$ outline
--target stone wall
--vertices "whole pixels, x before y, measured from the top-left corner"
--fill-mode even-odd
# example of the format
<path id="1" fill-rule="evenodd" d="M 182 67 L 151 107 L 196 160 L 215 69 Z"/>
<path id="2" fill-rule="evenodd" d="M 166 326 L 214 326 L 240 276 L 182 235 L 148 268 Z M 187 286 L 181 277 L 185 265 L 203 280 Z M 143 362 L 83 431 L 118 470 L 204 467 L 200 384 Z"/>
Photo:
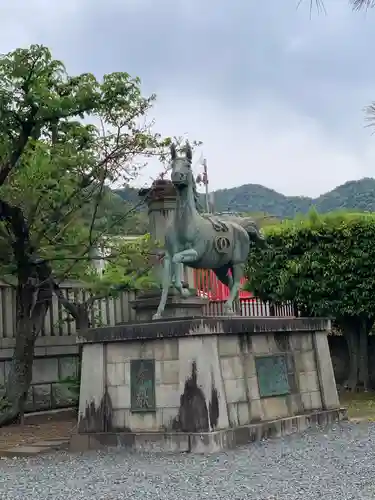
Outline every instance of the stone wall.
<path id="1" fill-rule="evenodd" d="M 221 366 L 228 406 L 230 422 L 232 426 L 241 425 L 259 420 L 266 420 L 290 416 L 322 408 L 322 404 L 314 349 L 312 333 L 297 333 L 292 336 L 272 333 L 265 335 L 256 335 L 244 338 L 224 337 L 218 339 Z M 258 377 L 256 371 L 255 360 L 257 356 L 279 355 L 277 354 L 286 354 L 288 378 L 291 393 L 283 396 L 260 397 Z"/>
<path id="2" fill-rule="evenodd" d="M 135 428 L 139 430 L 157 430 L 171 428 L 173 418 L 177 415 L 180 403 L 180 385 L 178 355 L 178 339 L 168 339 L 166 340 L 156 340 L 147 345 L 138 343 L 109 344 L 107 350 L 107 374 L 108 392 L 113 406 L 113 426 L 117 428 Z M 157 402 L 157 411 L 150 413 L 131 413 L 131 391 L 130 368 L 133 359 L 155 359 L 155 398 Z"/>
<path id="3" fill-rule="evenodd" d="M 79 362 L 78 347 L 75 336 L 70 337 L 41 337 L 37 339 L 33 366 L 32 381 L 26 404 L 26 411 L 30 412 L 35 411 L 69 407 L 78 405 L 78 395 L 65 381 L 69 378 L 77 378 Z M 0 390 L 4 386 L 10 365 L 13 351 L 14 339 L 0 339 Z"/>
<path id="4" fill-rule="evenodd" d="M 231 336 L 215 337 L 220 361 L 220 379 L 222 379 L 230 427 L 244 425 L 253 422 L 291 416 L 314 410 L 322 409 L 322 403 L 312 333 L 297 333 L 292 336 L 276 334 L 245 336 Z M 179 414 L 181 397 L 185 387 L 181 387 L 180 358 L 191 348 L 190 344 L 198 339 L 164 339 L 153 341 L 147 344 L 135 343 L 116 343 L 107 345 L 107 376 L 108 392 L 112 403 L 114 427 L 140 430 L 170 430 L 177 426 L 176 420 Z M 134 359 L 155 359 L 155 389 L 156 411 L 151 413 L 132 413 L 131 408 L 131 391 L 130 362 Z M 255 356 L 286 354 L 291 393 L 284 396 L 260 397 L 258 380 L 255 365 Z M 182 376 L 183 386 L 186 380 Z M 197 370 L 201 369 L 197 362 Z"/>

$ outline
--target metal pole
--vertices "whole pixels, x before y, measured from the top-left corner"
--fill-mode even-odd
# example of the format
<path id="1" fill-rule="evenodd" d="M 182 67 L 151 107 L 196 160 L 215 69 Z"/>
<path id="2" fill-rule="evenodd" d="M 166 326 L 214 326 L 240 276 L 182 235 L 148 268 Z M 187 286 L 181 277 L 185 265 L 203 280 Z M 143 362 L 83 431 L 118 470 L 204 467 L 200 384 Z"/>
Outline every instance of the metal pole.
<path id="1" fill-rule="evenodd" d="M 209 213 L 210 213 L 209 195 L 208 190 L 208 183 L 207 164 L 207 160 L 205 159 L 203 160 L 204 174 L 204 180 L 205 190 L 206 208 L 206 212 Z"/>

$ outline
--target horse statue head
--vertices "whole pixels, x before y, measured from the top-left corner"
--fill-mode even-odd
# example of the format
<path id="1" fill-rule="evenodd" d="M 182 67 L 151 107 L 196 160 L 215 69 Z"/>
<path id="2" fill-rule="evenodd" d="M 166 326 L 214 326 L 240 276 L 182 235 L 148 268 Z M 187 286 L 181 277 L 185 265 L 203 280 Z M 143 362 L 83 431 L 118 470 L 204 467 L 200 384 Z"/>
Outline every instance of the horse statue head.
<path id="1" fill-rule="evenodd" d="M 171 156 L 171 180 L 178 193 L 182 194 L 191 186 L 196 208 L 201 212 L 201 208 L 199 202 L 199 195 L 197 191 L 196 184 L 192 168 L 192 150 L 190 145 L 187 141 L 184 151 L 184 155 L 178 156 L 177 153 L 176 147 L 173 143 L 170 148 Z"/>
<path id="2" fill-rule="evenodd" d="M 176 147 L 173 143 L 170 148 L 171 156 L 171 180 L 175 187 L 178 191 L 182 190 L 190 185 L 193 179 L 192 164 L 192 151 L 188 142 L 185 148 L 185 155 L 178 157 Z"/>

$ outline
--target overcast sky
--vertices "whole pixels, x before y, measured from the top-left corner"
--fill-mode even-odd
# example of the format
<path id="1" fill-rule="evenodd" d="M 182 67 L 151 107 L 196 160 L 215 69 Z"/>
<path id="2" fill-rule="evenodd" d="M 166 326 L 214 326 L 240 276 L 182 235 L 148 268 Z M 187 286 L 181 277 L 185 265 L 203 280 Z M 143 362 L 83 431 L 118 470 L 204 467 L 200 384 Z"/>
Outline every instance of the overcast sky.
<path id="1" fill-rule="evenodd" d="M 203 150 L 196 155 L 195 163 L 202 152 L 207 157 L 211 187 L 215 189 L 256 182 L 286 194 L 316 196 L 346 181 L 375 175 L 375 137 L 365 125 L 364 107 L 375 99 L 375 67 L 371 58 L 375 41 L 375 10 L 353 14 L 346 0 L 325 0 L 327 14 L 309 13 L 309 0 L 305 0 L 297 10 L 297 0 L 66 0 L 0 0 L 0 53 L 33 43 L 43 43 L 51 48 L 55 57 L 64 60 L 70 73 L 91 71 L 98 77 L 107 72 L 122 71 L 141 77 L 145 93 L 155 92 L 159 98 L 152 115 L 156 120 L 156 130 L 168 135 L 180 135 L 203 141 Z M 157 174 L 158 166 L 153 164 L 143 175 L 142 182 Z"/>

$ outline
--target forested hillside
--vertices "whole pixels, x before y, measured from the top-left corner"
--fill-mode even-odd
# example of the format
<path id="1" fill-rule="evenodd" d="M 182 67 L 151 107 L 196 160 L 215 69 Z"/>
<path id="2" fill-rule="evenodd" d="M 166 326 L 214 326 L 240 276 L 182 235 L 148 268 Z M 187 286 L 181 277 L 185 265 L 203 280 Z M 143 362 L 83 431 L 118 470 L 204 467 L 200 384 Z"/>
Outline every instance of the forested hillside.
<path id="1" fill-rule="evenodd" d="M 323 213 L 342 209 L 375 212 L 375 178 L 365 178 L 357 181 L 349 181 L 322 195 L 315 199 L 301 196 L 286 196 L 273 190 L 257 184 L 247 184 L 234 188 L 215 191 L 215 209 L 219 212 L 228 211 L 254 213 L 264 213 L 283 218 L 293 217 L 299 213 L 307 213 L 311 207 L 315 206 L 318 212 Z M 139 200 L 137 189 L 130 188 L 114 191 L 117 195 L 130 204 L 135 205 Z"/>

